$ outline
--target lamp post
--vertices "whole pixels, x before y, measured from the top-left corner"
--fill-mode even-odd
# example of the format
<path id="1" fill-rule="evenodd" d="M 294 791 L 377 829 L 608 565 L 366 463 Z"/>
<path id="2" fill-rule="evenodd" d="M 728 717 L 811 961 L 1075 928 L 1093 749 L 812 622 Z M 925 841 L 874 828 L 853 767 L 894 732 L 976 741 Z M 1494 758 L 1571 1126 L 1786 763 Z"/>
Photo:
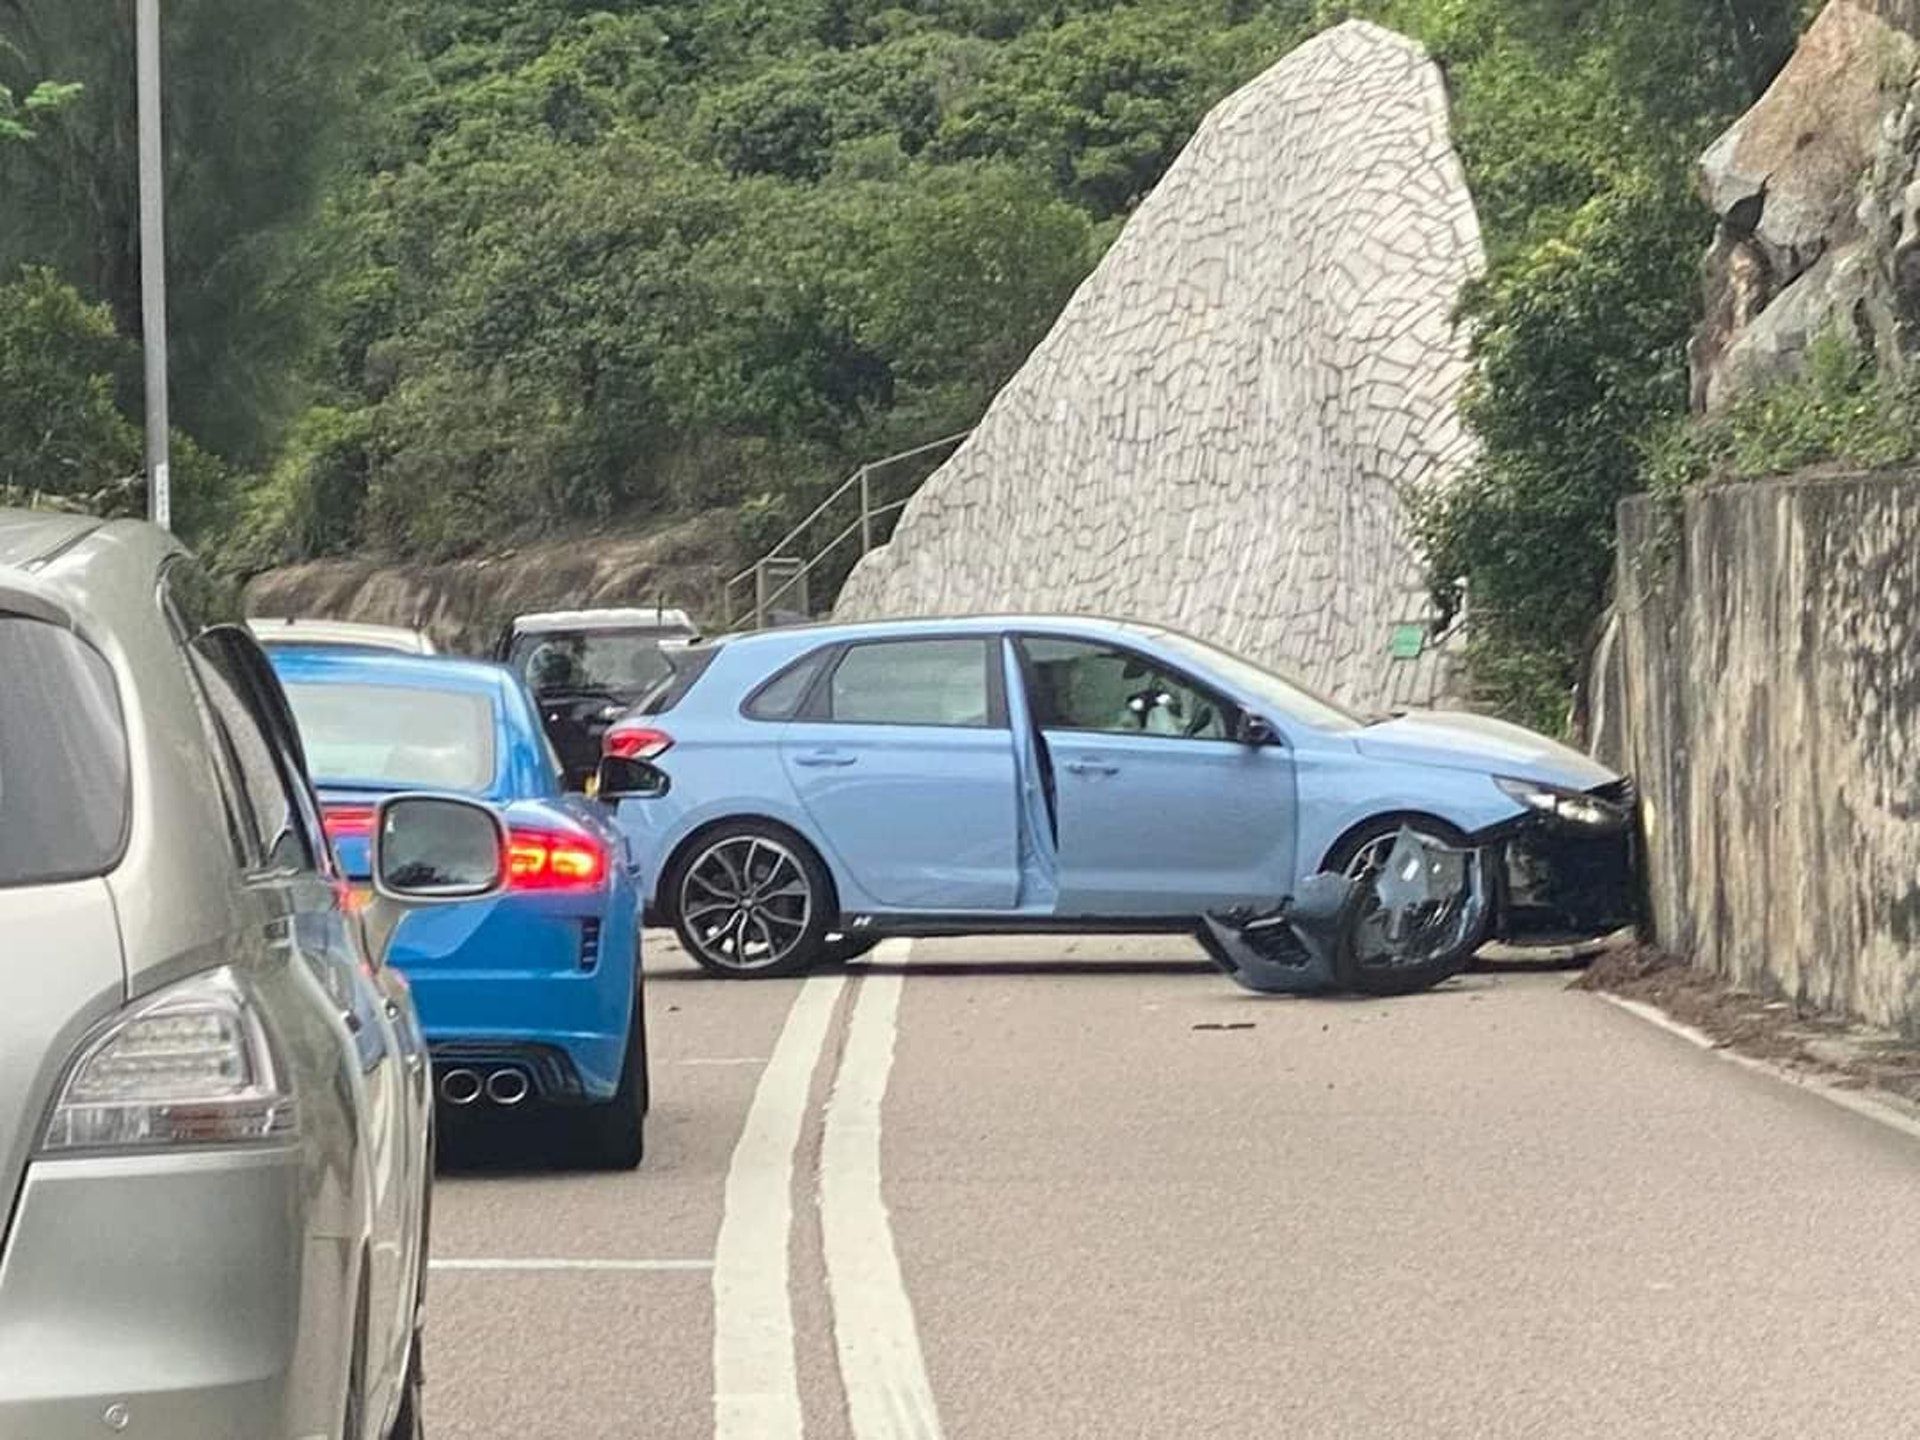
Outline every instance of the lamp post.
<path id="1" fill-rule="evenodd" d="M 142 323 L 145 376 L 146 458 L 150 520 L 164 528 L 170 528 L 170 480 L 164 202 L 164 160 L 162 142 L 160 0 L 136 0 L 136 52 Z"/>

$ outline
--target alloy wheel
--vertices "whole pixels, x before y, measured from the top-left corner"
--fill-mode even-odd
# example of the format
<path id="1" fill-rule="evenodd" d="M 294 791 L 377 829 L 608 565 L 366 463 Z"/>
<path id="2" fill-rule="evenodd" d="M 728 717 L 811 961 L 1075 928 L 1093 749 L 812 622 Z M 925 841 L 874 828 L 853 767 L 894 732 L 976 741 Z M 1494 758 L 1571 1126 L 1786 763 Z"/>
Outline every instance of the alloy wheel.
<path id="1" fill-rule="evenodd" d="M 804 865 L 788 847 L 764 835 L 739 835 L 720 840 L 697 855 L 684 873 L 679 898 L 680 915 L 689 941 L 715 966 L 741 972 L 768 969 L 788 958 L 805 937 L 813 914 L 814 898 Z"/>

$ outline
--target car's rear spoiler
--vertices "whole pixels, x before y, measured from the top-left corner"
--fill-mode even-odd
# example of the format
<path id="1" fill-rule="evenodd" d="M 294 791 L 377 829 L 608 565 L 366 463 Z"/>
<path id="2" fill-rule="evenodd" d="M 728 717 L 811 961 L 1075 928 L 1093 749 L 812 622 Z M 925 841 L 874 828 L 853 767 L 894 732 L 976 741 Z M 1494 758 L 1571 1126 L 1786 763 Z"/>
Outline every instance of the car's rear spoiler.
<path id="1" fill-rule="evenodd" d="M 16 567 L 0 566 L 0 614 L 31 618 L 69 630 L 77 629 L 75 617 L 70 609 L 60 601 L 51 589 Z"/>

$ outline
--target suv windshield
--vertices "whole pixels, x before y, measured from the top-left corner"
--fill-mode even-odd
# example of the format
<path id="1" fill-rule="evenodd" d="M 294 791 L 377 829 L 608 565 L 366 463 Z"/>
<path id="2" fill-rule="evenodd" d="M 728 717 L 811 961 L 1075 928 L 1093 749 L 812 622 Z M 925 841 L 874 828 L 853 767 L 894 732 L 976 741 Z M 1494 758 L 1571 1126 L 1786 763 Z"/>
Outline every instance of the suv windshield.
<path id="1" fill-rule="evenodd" d="M 290 683 L 284 687 L 298 723 L 312 776 L 318 785 L 442 789 L 479 793 L 490 789 L 496 772 L 493 703 L 486 694 L 385 685 Z"/>
<path id="2" fill-rule="evenodd" d="M 0 615 L 0 753 L 0 887 L 49 882 L 101 874 L 113 867 L 122 851 L 129 809 L 129 766 L 123 718 L 111 670 L 102 656 L 69 632 L 38 620 Z"/>
<path id="3" fill-rule="evenodd" d="M 657 630 L 533 633 L 515 636 L 508 663 L 538 696 L 586 692 L 631 695 L 646 691 L 673 674 L 673 665 L 661 651 L 662 640 L 685 638 Z"/>
<path id="4" fill-rule="evenodd" d="M 1351 730 L 1366 727 L 1368 720 L 1342 706 L 1233 653 L 1175 632 L 1156 630 L 1146 632 L 1169 650 L 1192 661 L 1199 668 L 1253 698 L 1272 704 L 1288 716 L 1324 730 Z"/>

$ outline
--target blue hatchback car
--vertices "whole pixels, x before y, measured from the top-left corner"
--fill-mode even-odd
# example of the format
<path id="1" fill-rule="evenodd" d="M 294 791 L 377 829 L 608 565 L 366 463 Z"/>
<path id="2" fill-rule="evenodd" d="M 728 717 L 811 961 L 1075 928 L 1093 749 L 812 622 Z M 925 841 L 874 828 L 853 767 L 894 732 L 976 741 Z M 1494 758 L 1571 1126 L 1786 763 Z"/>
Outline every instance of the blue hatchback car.
<path id="1" fill-rule="evenodd" d="M 1380 875 L 1406 837 L 1480 858 L 1456 870 L 1481 893 L 1447 953 L 1411 955 L 1390 933 L 1358 938 L 1351 986 L 1384 994 L 1421 987 L 1454 972 L 1484 940 L 1552 930 L 1600 933 L 1632 918 L 1630 795 L 1626 781 L 1574 750 L 1512 725 L 1467 714 L 1359 716 L 1229 652 L 1164 628 L 1040 615 L 777 629 L 682 651 L 673 682 L 607 733 L 601 788 L 643 858 L 650 913 L 673 925 L 698 963 L 722 976 L 784 975 L 867 949 L 881 936 L 1045 930 L 1191 932 L 1231 971 L 1221 934 L 1256 945 L 1280 940 L 1275 918 L 1323 870 L 1354 878 Z"/>
<path id="2" fill-rule="evenodd" d="M 412 985 L 433 1056 L 439 1098 L 452 1119 L 552 1106 L 571 1154 L 594 1168 L 630 1168 L 640 1163 L 649 1093 L 643 998 L 639 979 L 638 886 L 627 843 L 604 805 L 563 790 L 558 767 L 527 689 L 502 666 L 441 658 L 289 646 L 271 656 L 298 722 L 329 835 L 347 879 L 363 886 L 369 877 L 369 832 L 377 800 L 398 791 L 451 791 L 490 801 L 509 826 L 508 885 L 498 896 L 409 914 L 395 934 L 388 954 Z"/>

